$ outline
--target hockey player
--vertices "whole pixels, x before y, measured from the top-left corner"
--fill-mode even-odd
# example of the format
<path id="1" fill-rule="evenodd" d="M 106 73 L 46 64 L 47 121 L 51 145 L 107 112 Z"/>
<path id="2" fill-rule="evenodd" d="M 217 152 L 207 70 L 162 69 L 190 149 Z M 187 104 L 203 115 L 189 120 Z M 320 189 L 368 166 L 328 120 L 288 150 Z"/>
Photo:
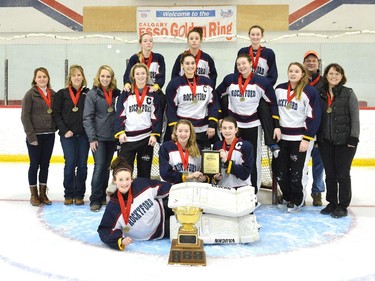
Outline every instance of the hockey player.
<path id="1" fill-rule="evenodd" d="M 187 36 L 187 40 L 189 47 L 186 51 L 190 53 L 194 56 L 196 63 L 197 68 L 196 69 L 196 74 L 200 76 L 204 76 L 211 79 L 215 88 L 217 77 L 217 73 L 214 61 L 210 55 L 200 50 L 201 44 L 203 40 L 203 31 L 202 27 L 195 27 L 189 31 Z M 182 53 L 176 59 L 175 63 L 173 67 L 171 77 L 172 79 L 179 76 L 183 76 L 184 71 L 181 67 L 181 59 Z"/>
<path id="2" fill-rule="evenodd" d="M 254 160 L 253 148 L 251 143 L 236 136 L 238 129 L 237 123 L 234 117 L 230 116 L 226 116 L 220 123 L 219 129 L 224 139 L 218 142 L 214 146 L 215 150 L 220 150 L 220 156 L 222 163 L 222 173 L 214 175 L 213 179 L 216 181 L 219 186 L 237 188 L 242 186 L 251 185 L 251 171 L 253 166 Z"/>
<path id="3" fill-rule="evenodd" d="M 162 114 L 159 95 L 154 92 L 150 92 L 148 84 L 149 71 L 146 65 L 142 63 L 138 63 L 133 66 L 130 75 L 132 82 L 132 91 L 129 92 L 123 91 L 117 101 L 116 108 L 117 117 L 115 123 L 115 135 L 121 145 L 119 156 L 123 156 L 133 169 L 135 157 L 137 157 L 137 177 L 150 178 L 154 146 L 161 134 L 162 122 Z"/>
<path id="4" fill-rule="evenodd" d="M 172 136 L 172 140 L 163 143 L 159 151 L 159 169 L 161 178 L 173 184 L 189 181 L 195 181 L 204 182 L 208 179 L 201 173 L 201 156 L 200 151 L 196 142 L 196 138 L 194 129 L 191 123 L 187 120 L 181 119 L 176 124 L 173 129 Z"/>
<path id="5" fill-rule="evenodd" d="M 113 180 L 118 189 L 112 195 L 104 212 L 102 219 L 98 228 L 98 232 L 101 240 L 111 248 L 119 250 L 124 250 L 126 246 L 132 243 L 136 240 L 147 240 L 160 239 L 165 236 L 169 237 L 169 231 L 168 227 L 169 223 L 168 217 L 173 213 L 163 202 L 163 198 L 167 198 L 171 183 L 163 182 L 142 178 L 132 179 L 132 171 L 130 167 L 123 158 L 119 157 L 112 162 L 111 167 L 113 171 Z"/>
<path id="6" fill-rule="evenodd" d="M 305 190 L 307 183 L 307 166 L 314 143 L 316 133 L 319 127 L 321 118 L 321 108 L 319 95 L 313 87 L 308 84 L 308 78 L 304 66 L 297 62 L 292 62 L 288 68 L 288 79 L 289 81 L 278 85 L 275 90 L 280 116 L 281 139 L 279 143 L 281 150 L 278 158 L 273 160 L 273 165 L 275 174 L 283 195 L 283 199 L 287 204 L 287 208 L 289 212 L 297 211 L 303 206 L 305 198 Z"/>
<path id="7" fill-rule="evenodd" d="M 181 64 L 185 75 L 179 76 L 171 80 L 166 89 L 167 105 L 167 114 L 169 133 L 167 132 L 164 139 L 165 141 L 170 139 L 173 126 L 181 119 L 187 119 L 193 124 L 196 134 L 198 146 L 202 149 L 210 147 L 210 140 L 215 134 L 215 128 L 217 127 L 218 115 L 218 105 L 216 96 L 214 93 L 214 86 L 211 80 L 206 77 L 196 75 L 196 62 L 193 54 L 186 52 L 181 55 Z"/>
<path id="8" fill-rule="evenodd" d="M 269 80 L 261 76 L 255 74 L 251 71 L 252 67 L 251 59 L 248 54 L 240 54 L 236 61 L 239 73 L 234 73 L 227 75 L 215 91 L 220 101 L 223 117 L 232 116 L 236 119 L 239 129 L 239 136 L 251 143 L 253 147 L 255 162 L 252 169 L 251 181 L 256 190 L 260 188 L 261 180 L 257 175 L 261 175 L 261 123 L 258 117 L 257 109 L 261 100 L 264 99 L 268 105 L 266 110 L 271 110 L 272 116 L 270 112 L 271 120 L 265 123 L 263 127 L 265 135 L 268 134 L 267 139 L 274 139 L 274 144 L 278 140 L 276 136 L 278 136 L 280 131 L 278 123 L 279 115 L 274 90 Z"/>

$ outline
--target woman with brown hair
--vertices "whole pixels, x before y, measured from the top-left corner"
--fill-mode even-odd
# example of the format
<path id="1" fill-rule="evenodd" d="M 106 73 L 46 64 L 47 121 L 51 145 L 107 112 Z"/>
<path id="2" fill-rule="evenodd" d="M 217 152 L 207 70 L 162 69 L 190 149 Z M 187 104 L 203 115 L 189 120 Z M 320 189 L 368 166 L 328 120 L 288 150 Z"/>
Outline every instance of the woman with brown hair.
<path id="1" fill-rule="evenodd" d="M 31 89 L 27 91 L 22 101 L 22 106 L 21 119 L 26 135 L 26 143 L 28 151 L 30 163 L 28 174 L 28 178 L 31 195 L 30 202 L 32 206 L 40 206 L 43 204 L 49 205 L 52 203 L 46 195 L 47 189 L 47 183 L 50 160 L 52 155 L 55 139 L 56 126 L 52 116 L 52 107 L 55 93 L 51 88 L 50 81 L 50 77 L 47 69 L 43 67 L 35 68 Z M 38 193 L 37 184 L 39 180 L 39 195 Z"/>
<path id="2" fill-rule="evenodd" d="M 350 204 L 352 195 L 350 170 L 359 140 L 360 126 L 359 117 L 358 100 L 353 89 L 343 86 L 347 81 L 344 70 L 339 64 L 334 63 L 326 66 L 323 76 L 323 86 L 320 91 L 320 95 L 323 106 L 323 114 L 321 126 L 318 135 L 318 145 L 325 169 L 327 190 L 326 199 L 329 203 L 325 208 L 321 210 L 321 214 L 330 215 L 334 218 L 346 217 L 348 213 L 347 209 Z"/>

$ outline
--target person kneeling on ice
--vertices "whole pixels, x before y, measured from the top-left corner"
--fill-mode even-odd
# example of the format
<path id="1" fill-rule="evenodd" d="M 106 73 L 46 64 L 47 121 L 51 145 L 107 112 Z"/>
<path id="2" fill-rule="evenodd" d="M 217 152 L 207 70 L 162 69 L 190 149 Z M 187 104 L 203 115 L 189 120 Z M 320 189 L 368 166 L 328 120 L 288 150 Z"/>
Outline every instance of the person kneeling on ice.
<path id="1" fill-rule="evenodd" d="M 132 171 L 130 166 L 122 157 L 118 157 L 110 164 L 113 171 L 113 182 L 118 189 L 112 194 L 104 212 L 101 222 L 97 230 L 102 241 L 111 248 L 119 250 L 123 250 L 135 240 L 150 240 L 159 239 L 169 236 L 169 218 L 172 213 L 163 199 L 167 198 L 171 185 L 170 183 L 143 178 L 132 179 Z"/>

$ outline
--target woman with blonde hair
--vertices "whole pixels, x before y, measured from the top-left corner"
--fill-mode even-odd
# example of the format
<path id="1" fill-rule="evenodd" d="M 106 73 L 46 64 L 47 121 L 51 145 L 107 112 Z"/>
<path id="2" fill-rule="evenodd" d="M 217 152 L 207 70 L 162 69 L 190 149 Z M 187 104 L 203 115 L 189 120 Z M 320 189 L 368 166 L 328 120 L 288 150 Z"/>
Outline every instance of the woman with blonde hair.
<path id="1" fill-rule="evenodd" d="M 91 185 L 90 207 L 91 211 L 99 211 L 102 205 L 106 204 L 106 195 L 105 191 L 108 185 L 109 175 L 109 169 L 116 147 L 116 142 L 114 137 L 115 109 L 115 101 L 121 92 L 118 88 L 114 72 L 110 66 L 106 65 L 102 65 L 98 70 L 94 80 L 94 84 L 92 89 L 88 93 L 85 101 L 83 119 L 83 123 L 90 145 L 91 150 L 94 158 L 94 170 Z"/>
<path id="2" fill-rule="evenodd" d="M 49 205 L 52 203 L 47 196 L 47 182 L 49 170 L 49 166 L 54 146 L 56 126 L 52 117 L 52 109 L 55 93 L 51 88 L 50 81 L 50 77 L 47 69 L 43 67 L 39 67 L 34 70 L 34 74 L 30 89 L 26 93 L 22 101 L 22 106 L 21 119 L 26 135 L 26 141 L 30 162 L 28 173 L 28 178 L 31 195 L 30 202 L 32 206 L 40 206 L 43 204 Z M 36 186 L 39 179 L 39 194 Z"/>
<path id="3" fill-rule="evenodd" d="M 122 157 L 130 164 L 133 170 L 135 158 L 137 158 L 137 177 L 150 178 L 153 157 L 154 147 L 161 135 L 163 113 L 160 104 L 160 96 L 155 92 L 150 92 L 149 79 L 149 70 L 146 64 L 140 63 L 136 63 L 132 68 L 130 72 L 131 86 L 131 92 L 123 91 L 118 99 L 116 106 L 117 117 L 115 123 L 115 137 L 118 138 L 121 147 L 118 155 Z"/>
<path id="4" fill-rule="evenodd" d="M 194 128 L 191 122 L 182 118 L 176 124 L 173 129 L 171 140 L 162 144 L 159 153 L 159 165 L 160 175 L 163 180 L 174 184 L 189 181 L 196 181 L 203 182 L 207 181 L 207 177 L 200 172 L 201 168 L 201 154 L 196 141 L 196 136 Z"/>
<path id="5" fill-rule="evenodd" d="M 83 115 L 85 99 L 88 92 L 87 83 L 83 69 L 79 64 L 70 66 L 65 88 L 61 89 L 56 93 L 53 106 L 53 111 L 52 115 L 58 128 L 65 161 L 64 172 L 64 179 L 63 183 L 64 189 L 64 205 L 84 205 L 84 197 L 86 190 L 87 168 L 87 161 L 90 146 L 83 125 Z"/>
<path id="6" fill-rule="evenodd" d="M 281 139 L 279 142 L 280 148 L 279 158 L 273 159 L 273 167 L 275 175 L 283 195 L 283 203 L 287 204 L 287 211 L 291 212 L 299 210 L 303 205 L 305 200 L 306 192 L 308 164 L 316 135 L 321 119 L 321 106 L 319 96 L 317 92 L 309 83 L 305 68 L 301 63 L 293 62 L 288 67 L 288 81 L 277 86 L 275 91 L 280 117 Z"/>

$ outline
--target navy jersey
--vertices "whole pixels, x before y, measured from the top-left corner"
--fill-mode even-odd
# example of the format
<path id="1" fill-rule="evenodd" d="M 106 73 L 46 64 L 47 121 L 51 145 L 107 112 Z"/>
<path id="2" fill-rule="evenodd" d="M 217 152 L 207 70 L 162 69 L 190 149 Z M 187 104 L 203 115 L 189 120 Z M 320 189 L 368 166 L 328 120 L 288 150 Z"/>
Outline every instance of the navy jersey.
<path id="1" fill-rule="evenodd" d="M 254 75 L 247 85 L 242 99 L 238 82 L 239 73 L 233 73 L 226 76 L 221 84 L 217 87 L 215 91 L 221 104 L 222 108 L 223 117 L 232 116 L 237 120 L 238 127 L 243 128 L 251 128 L 261 125 L 257 112 L 260 99 L 263 98 L 271 107 L 272 117 L 278 121 L 279 116 L 274 89 L 268 79 L 258 75 Z M 223 99 L 225 102 L 221 102 Z"/>
<path id="2" fill-rule="evenodd" d="M 150 78 L 153 84 L 157 84 L 161 89 L 164 86 L 165 82 L 165 75 L 166 69 L 164 57 L 161 54 L 152 52 L 152 61 L 150 64 L 149 68 Z M 124 85 L 127 83 L 131 84 L 130 77 L 130 73 L 131 69 L 136 63 L 140 63 L 139 55 L 137 54 L 133 54 L 135 55 L 131 56 L 127 65 L 126 68 L 123 78 Z"/>
<path id="3" fill-rule="evenodd" d="M 184 171 L 191 173 L 201 170 L 201 156 L 196 157 L 192 157 L 189 155 L 187 168 L 185 171 L 182 161 L 177 145 L 175 141 L 171 140 L 172 141 L 164 142 L 161 146 L 159 152 L 159 165 L 160 175 L 163 180 L 169 182 L 173 184 L 180 183 L 182 182 L 182 175 Z"/>
<path id="4" fill-rule="evenodd" d="M 212 81 L 215 87 L 217 79 L 217 72 L 214 61 L 211 56 L 206 53 L 202 51 L 201 50 L 201 55 L 197 65 L 196 75 L 203 76 L 210 78 Z M 172 79 L 179 76 L 183 76 L 184 75 L 184 71 L 181 67 L 181 53 L 176 59 L 175 63 L 173 67 L 171 77 Z"/>
<path id="5" fill-rule="evenodd" d="M 116 104 L 116 111 L 117 117 L 115 121 L 115 136 L 119 136 L 121 133 L 125 132 L 127 136 L 127 141 L 132 142 L 141 140 L 152 135 L 160 138 L 162 127 L 162 122 L 163 114 L 160 105 L 160 96 L 155 92 L 147 92 L 142 104 L 140 108 L 138 104 L 135 93 L 123 91 L 119 97 Z"/>
<path id="6" fill-rule="evenodd" d="M 189 83 L 185 75 L 183 76 L 179 76 L 171 80 L 166 89 L 167 107 L 167 117 L 169 126 L 173 126 L 179 119 L 187 119 L 192 123 L 197 133 L 207 132 L 208 127 L 215 128 L 218 120 L 218 102 L 214 90 L 213 82 L 209 78 L 202 76 L 195 76 L 196 80 L 196 95 L 197 103 L 193 102 L 193 95 L 189 85 Z"/>
<path id="7" fill-rule="evenodd" d="M 244 140 L 240 138 L 235 145 L 232 154 L 231 159 L 226 167 L 223 166 L 221 172 L 222 178 L 218 184 L 219 185 L 225 187 L 238 187 L 247 185 L 251 185 L 251 172 L 253 165 L 254 161 L 254 157 L 252 144 L 248 141 Z M 215 143 L 214 148 L 216 151 L 222 149 L 223 141 L 218 141 L 220 142 Z M 229 148 L 230 146 L 226 146 L 226 153 L 228 156 Z"/>
<path id="8" fill-rule="evenodd" d="M 322 113 L 319 95 L 315 89 L 308 84 L 303 90 L 300 100 L 296 100 L 295 96 L 291 100 L 288 107 L 287 91 L 288 93 L 288 82 L 277 85 L 276 90 L 275 90 L 277 102 L 279 108 L 280 118 L 280 127 L 282 135 L 281 134 L 282 139 L 292 141 L 299 141 L 303 139 L 310 140 L 314 140 L 317 131 L 320 125 L 321 115 Z"/>
<path id="9" fill-rule="evenodd" d="M 278 76 L 275 54 L 272 49 L 267 48 L 265 47 L 261 47 L 261 52 L 258 63 L 257 68 L 255 71 L 256 74 L 266 77 L 270 80 L 272 86 L 276 84 Z M 250 50 L 250 46 L 246 47 L 244 47 L 239 50 L 237 56 L 240 54 L 244 53 L 249 54 Z M 253 51 L 254 58 L 256 55 L 256 51 L 258 50 Z M 235 64 L 235 72 L 238 72 L 237 67 Z"/>
<path id="10" fill-rule="evenodd" d="M 142 178 L 136 178 L 132 183 L 131 187 L 133 199 L 131 206 L 128 223 L 125 223 L 121 210 L 120 204 L 117 195 L 117 191 L 112 195 L 105 209 L 102 219 L 98 228 L 98 232 L 101 240 L 110 247 L 114 249 L 120 249 L 121 241 L 122 237 L 129 237 L 135 240 L 148 240 L 159 239 L 164 236 L 164 225 L 165 217 L 162 199 L 168 196 L 171 185 L 171 183 Z M 127 202 L 127 195 L 121 194 L 125 203 Z M 127 232 L 122 231 L 126 229 Z"/>

